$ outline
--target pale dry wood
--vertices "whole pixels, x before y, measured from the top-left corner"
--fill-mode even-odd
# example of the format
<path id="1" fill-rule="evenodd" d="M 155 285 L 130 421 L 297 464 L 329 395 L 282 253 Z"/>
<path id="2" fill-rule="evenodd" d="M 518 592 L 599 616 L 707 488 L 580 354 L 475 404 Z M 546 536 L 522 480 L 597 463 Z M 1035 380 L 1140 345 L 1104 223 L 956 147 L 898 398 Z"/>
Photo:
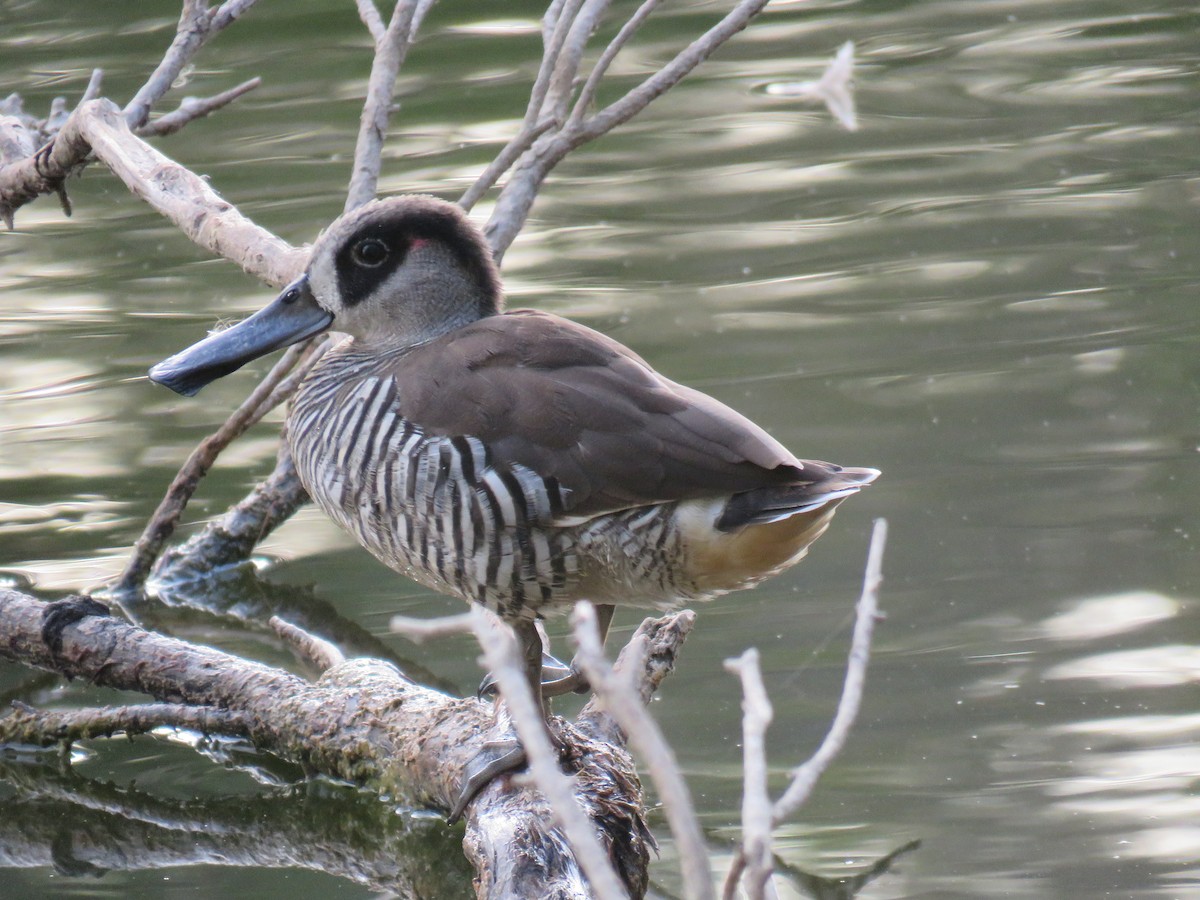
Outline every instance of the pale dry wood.
<path id="1" fill-rule="evenodd" d="M 708 853 L 689 791 L 677 763 L 674 752 L 644 705 L 632 680 L 615 672 L 604 656 L 594 606 L 584 601 L 577 604 L 572 615 L 573 633 L 579 647 L 576 661 L 602 704 L 620 727 L 629 742 L 646 766 L 658 792 L 672 833 L 677 843 L 680 867 L 686 895 L 691 900 L 710 900 L 715 897 Z M 645 653 L 644 645 L 638 651 Z"/>
<path id="2" fill-rule="evenodd" d="M 524 129 L 531 128 L 530 123 L 546 120 L 558 123 L 532 143 L 516 162 L 507 182 L 499 195 L 485 231 L 496 258 L 500 260 L 524 224 L 540 187 L 554 167 L 571 152 L 584 144 L 605 134 L 639 113 L 653 101 L 674 86 L 730 38 L 744 28 L 766 6 L 767 0 L 742 0 L 715 25 L 677 54 L 669 63 L 612 103 L 590 116 L 565 117 L 564 95 L 551 89 L 554 84 L 573 83 L 581 56 L 574 54 L 574 47 L 565 36 L 553 56 L 548 48 L 530 100 L 539 104 L 536 112 L 527 111 Z M 586 8 L 576 16 L 569 16 L 570 8 L 566 9 L 555 24 L 554 41 L 578 19 L 578 35 L 589 34 L 592 23 L 584 15 Z M 648 15 L 649 11 L 640 7 L 631 18 Z M 546 84 L 544 93 L 539 95 L 544 79 Z M 563 46 L 571 47 L 570 52 L 562 53 Z M 599 81 L 590 88 L 593 96 Z"/>
<path id="3" fill-rule="evenodd" d="M 391 632 L 401 635 L 418 644 L 430 640 L 449 636 L 473 633 L 473 616 L 470 611 L 462 614 L 433 618 L 421 618 L 396 615 L 389 620 L 389 628 Z"/>
<path id="4" fill-rule="evenodd" d="M 161 116 L 135 129 L 137 135 L 143 137 L 156 137 L 176 133 L 196 119 L 205 117 L 227 105 L 249 92 L 261 86 L 262 78 L 254 77 L 228 90 L 206 98 L 190 97 L 183 98 L 176 110 Z"/>
<path id="5" fill-rule="evenodd" d="M 184 0 L 180 19 L 174 39 L 153 73 L 124 108 L 123 114 L 130 127 L 136 129 L 146 124 L 154 104 L 169 91 L 192 58 L 212 37 L 231 24 L 254 5 L 257 0 L 228 0 L 216 9 L 210 8 L 207 0 Z"/>
<path id="6" fill-rule="evenodd" d="M 375 48 L 366 97 L 364 101 L 350 182 L 344 207 L 347 212 L 375 198 L 382 162 L 382 150 L 390 117 L 396 77 L 403 63 L 414 36 L 415 17 L 420 5 L 418 0 L 397 0 L 388 26 L 375 41 Z M 370 30 L 374 21 L 368 14 L 364 20 Z M 364 8 L 360 5 L 360 17 Z"/>
<path id="7" fill-rule="evenodd" d="M 762 680 L 758 650 L 751 648 L 735 659 L 726 660 L 723 667 L 740 678 L 743 695 L 743 757 L 742 850 L 746 858 L 746 891 L 750 900 L 763 900 L 772 870 L 772 807 L 768 791 L 765 735 L 773 716 L 773 711 Z"/>
<path id="8" fill-rule="evenodd" d="M 821 744 L 811 758 L 794 770 L 786 792 L 774 805 L 773 818 L 776 826 L 798 810 L 808 798 L 820 776 L 844 746 L 851 728 L 861 706 L 875 625 L 879 618 L 878 594 L 882 579 L 882 560 L 887 537 L 887 521 L 881 518 L 875 521 L 869 548 L 862 592 L 856 608 L 856 618 L 842 692 L 833 722 Z"/>

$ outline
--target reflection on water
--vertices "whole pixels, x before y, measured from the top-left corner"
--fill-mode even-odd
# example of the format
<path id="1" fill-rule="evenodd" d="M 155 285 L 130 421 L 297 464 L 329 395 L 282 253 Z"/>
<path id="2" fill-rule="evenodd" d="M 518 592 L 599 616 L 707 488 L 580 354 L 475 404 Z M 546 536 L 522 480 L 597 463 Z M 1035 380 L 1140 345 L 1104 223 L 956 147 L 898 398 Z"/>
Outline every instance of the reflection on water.
<path id="1" fill-rule="evenodd" d="M 798 454 L 882 467 L 885 478 L 839 519 L 803 566 L 762 588 L 705 607 L 681 668 L 654 709 L 673 738 L 715 842 L 733 834 L 739 812 L 738 694 L 719 661 L 757 644 L 777 711 L 770 744 L 775 789 L 817 741 L 837 698 L 848 607 L 856 595 L 870 518 L 892 520 L 882 625 L 865 708 L 848 750 L 778 847 L 785 864 L 832 877 L 867 872 L 871 861 L 920 838 L 863 896 L 1179 896 L 1196 892 L 1198 679 L 1196 496 L 1200 496 L 1196 293 L 1200 278 L 1194 10 L 1173 4 L 979 2 L 816 6 L 775 1 L 767 15 L 643 118 L 561 165 L 504 265 L 513 302 L 572 315 L 631 345 L 672 378 L 699 386 L 763 423 Z M 16 232 L 0 234 L 0 579 L 23 576 L 50 593 L 94 586 L 115 573 L 180 460 L 245 395 L 254 372 L 241 372 L 189 402 L 154 391 L 140 375 L 213 322 L 257 309 L 271 292 L 199 252 L 95 168 L 71 186 L 77 214 L 67 221 L 49 199 L 21 211 Z M 264 88 L 161 146 L 289 241 L 308 241 L 340 209 L 367 43 L 349 5 L 309 1 L 259 9 L 210 47 L 186 88 L 199 94 L 260 73 Z M 456 196 L 510 135 L 522 113 L 537 50 L 537 5 L 442 4 L 408 61 L 383 187 Z M 0 38 L 3 77 L 37 109 L 56 91 L 78 91 L 97 64 L 114 96 L 129 96 L 174 29 L 176 4 L 167 1 L 116 29 L 104 5 L 9 4 Z M 380 569 L 311 509 L 270 538 L 274 585 L 309 585 L 353 621 L 380 635 L 390 614 L 435 615 L 458 608 Z M 183 766 L 197 792 L 243 791 L 242 778 L 140 740 L 126 758 L 101 744 L 86 763 L 93 774 L 169 792 Z M 859 132 L 837 129 L 822 108 L 765 92 L 765 85 L 812 81 L 846 40 L 855 41 Z M 674 7 L 617 59 L 612 97 L 668 58 L 715 13 L 701 4 Z M 262 424 L 223 461 L 194 509 L 196 519 L 221 511 L 271 465 L 275 426 Z M 479 680 L 472 649 L 456 642 L 401 651 L 466 691 Z M 25 897 L 59 897 L 62 880 L 46 864 L 4 875 Z M 294 897 L 286 872 L 254 872 L 256 894 Z M 654 874 L 666 893 L 676 889 L 667 829 L 658 827 L 665 858 Z M 179 890 L 211 889 L 210 880 L 188 867 L 169 870 Z M 94 699 L 75 684 L 32 699 L 66 705 Z M 86 883 L 93 896 L 125 896 L 124 884 L 109 877 Z M 28 674 L 0 667 L 0 691 L 17 690 Z M 365 897 L 364 890 L 340 880 L 322 892 Z M 617 636 L 638 617 L 618 615 Z"/>

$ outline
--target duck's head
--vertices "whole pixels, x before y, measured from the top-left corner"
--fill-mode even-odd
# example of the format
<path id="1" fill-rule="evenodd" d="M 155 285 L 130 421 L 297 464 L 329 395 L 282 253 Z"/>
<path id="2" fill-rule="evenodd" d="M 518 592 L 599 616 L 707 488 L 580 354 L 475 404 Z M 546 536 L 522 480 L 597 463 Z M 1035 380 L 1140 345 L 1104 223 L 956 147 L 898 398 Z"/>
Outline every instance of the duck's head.
<path id="1" fill-rule="evenodd" d="M 422 343 L 476 320 L 499 312 L 502 305 L 500 279 L 489 248 L 480 232 L 458 206 L 429 196 L 409 195 L 374 201 L 336 220 L 314 244 L 306 270 L 263 309 L 233 327 L 210 336 L 151 368 L 149 378 L 189 397 L 214 380 L 267 353 L 330 329 L 348 334 L 366 349 L 403 347 Z"/>

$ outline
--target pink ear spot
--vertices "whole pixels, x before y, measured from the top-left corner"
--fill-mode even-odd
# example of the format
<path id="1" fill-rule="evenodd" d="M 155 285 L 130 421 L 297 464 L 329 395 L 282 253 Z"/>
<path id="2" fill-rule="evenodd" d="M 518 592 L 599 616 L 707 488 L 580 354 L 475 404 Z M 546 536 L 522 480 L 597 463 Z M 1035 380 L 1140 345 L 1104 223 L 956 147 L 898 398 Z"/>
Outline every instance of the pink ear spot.
<path id="1" fill-rule="evenodd" d="M 417 237 L 419 238 L 412 238 L 409 245 L 409 249 L 413 250 L 429 243 L 428 239 Z"/>

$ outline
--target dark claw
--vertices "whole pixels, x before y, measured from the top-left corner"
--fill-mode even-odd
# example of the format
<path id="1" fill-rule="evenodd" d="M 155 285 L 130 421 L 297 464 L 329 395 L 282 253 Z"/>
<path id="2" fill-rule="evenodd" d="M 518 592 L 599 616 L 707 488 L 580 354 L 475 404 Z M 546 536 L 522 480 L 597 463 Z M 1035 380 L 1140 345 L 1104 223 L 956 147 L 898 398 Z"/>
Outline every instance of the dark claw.
<path id="1" fill-rule="evenodd" d="M 462 816 L 466 807 L 492 780 L 501 775 L 524 767 L 526 763 L 526 753 L 517 740 L 505 740 L 486 743 L 481 751 L 468 766 L 468 774 L 463 784 L 460 794 L 447 819 L 447 824 L 454 825 Z"/>
<path id="2" fill-rule="evenodd" d="M 544 696 L 560 696 L 573 690 L 582 693 L 589 689 L 583 681 L 583 691 L 574 686 L 555 691 L 554 687 L 572 679 L 572 686 L 582 681 L 582 675 L 570 665 L 565 664 L 551 655 L 543 653 L 541 679 Z M 491 673 L 487 673 L 477 689 L 476 698 L 494 697 L 497 690 L 496 683 Z M 550 692 L 546 693 L 547 686 L 551 688 Z"/>

